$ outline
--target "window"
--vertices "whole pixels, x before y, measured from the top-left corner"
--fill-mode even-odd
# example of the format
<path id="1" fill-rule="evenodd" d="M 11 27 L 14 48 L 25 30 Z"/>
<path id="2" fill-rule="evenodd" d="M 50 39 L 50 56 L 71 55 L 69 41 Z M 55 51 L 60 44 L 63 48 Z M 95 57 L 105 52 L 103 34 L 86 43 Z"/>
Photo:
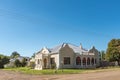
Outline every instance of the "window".
<path id="1" fill-rule="evenodd" d="M 40 59 L 38 59 L 37 64 L 40 64 Z"/>
<path id="2" fill-rule="evenodd" d="M 50 64 L 55 64 L 55 58 L 50 58 Z"/>
<path id="3" fill-rule="evenodd" d="M 64 65 L 69 65 L 70 63 L 70 57 L 64 57 Z"/>
<path id="4" fill-rule="evenodd" d="M 94 64 L 94 58 L 92 58 L 91 63 L 93 66 Z"/>
<path id="5" fill-rule="evenodd" d="M 87 58 L 87 65 L 90 65 L 90 58 Z"/>
<path id="6" fill-rule="evenodd" d="M 81 59 L 82 58 L 78 57 L 76 59 L 76 65 L 81 65 Z"/>
<path id="7" fill-rule="evenodd" d="M 25 59 L 25 61 L 28 61 L 28 59 Z"/>
<path id="8" fill-rule="evenodd" d="M 97 59 L 95 59 L 95 65 L 97 63 Z"/>
<path id="9" fill-rule="evenodd" d="M 83 61 L 83 65 L 86 65 L 86 58 L 84 56 L 82 63 Z"/>

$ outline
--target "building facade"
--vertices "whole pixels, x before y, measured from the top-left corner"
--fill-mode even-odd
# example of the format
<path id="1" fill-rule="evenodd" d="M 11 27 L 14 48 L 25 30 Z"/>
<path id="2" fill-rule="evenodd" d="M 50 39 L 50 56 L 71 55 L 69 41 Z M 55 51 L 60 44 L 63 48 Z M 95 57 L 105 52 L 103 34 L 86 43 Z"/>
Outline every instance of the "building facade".
<path id="1" fill-rule="evenodd" d="M 49 49 L 45 47 L 40 50 L 35 56 L 35 69 L 38 70 L 46 69 L 54 67 L 58 69 L 63 68 L 94 68 L 98 67 L 100 62 L 99 59 L 99 53 L 97 49 L 94 48 L 96 47 L 93 47 L 89 50 L 84 49 L 82 46 L 83 45 L 77 46 L 71 44 L 65 43 L 62 44 L 51 49 Z"/>

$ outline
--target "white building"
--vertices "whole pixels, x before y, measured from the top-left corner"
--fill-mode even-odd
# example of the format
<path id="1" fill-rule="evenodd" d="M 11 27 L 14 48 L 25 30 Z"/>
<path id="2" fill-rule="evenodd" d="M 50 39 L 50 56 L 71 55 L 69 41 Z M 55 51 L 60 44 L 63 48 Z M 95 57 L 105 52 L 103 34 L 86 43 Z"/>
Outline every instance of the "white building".
<path id="1" fill-rule="evenodd" d="M 49 49 L 45 47 L 38 52 L 35 56 L 35 69 L 40 70 L 48 68 L 52 68 L 53 64 L 57 69 L 64 68 L 94 68 L 98 66 L 99 66 L 99 53 L 97 49 L 94 48 L 96 47 L 92 47 L 92 49 L 88 50 L 87 50 L 83 48 L 82 49 L 82 45 L 78 46 L 72 45 L 73 44 L 64 43 L 60 45 L 51 49 Z"/>

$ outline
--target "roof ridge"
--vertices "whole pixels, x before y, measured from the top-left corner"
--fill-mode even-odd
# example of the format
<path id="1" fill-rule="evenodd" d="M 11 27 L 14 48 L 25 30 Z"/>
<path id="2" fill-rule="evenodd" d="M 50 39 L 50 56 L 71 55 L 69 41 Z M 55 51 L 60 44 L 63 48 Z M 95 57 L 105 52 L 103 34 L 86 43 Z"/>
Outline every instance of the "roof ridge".
<path id="1" fill-rule="evenodd" d="M 71 43 L 67 43 L 76 47 L 80 47 L 76 45 Z"/>

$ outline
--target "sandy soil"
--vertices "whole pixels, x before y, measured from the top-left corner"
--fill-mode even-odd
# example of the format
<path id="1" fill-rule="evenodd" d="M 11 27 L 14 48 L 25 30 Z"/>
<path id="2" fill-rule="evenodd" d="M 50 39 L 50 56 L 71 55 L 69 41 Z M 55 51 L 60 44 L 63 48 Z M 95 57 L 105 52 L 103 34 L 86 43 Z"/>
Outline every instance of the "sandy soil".
<path id="1" fill-rule="evenodd" d="M 29 75 L 16 72 L 7 71 L 1 70 L 0 71 L 0 80 L 120 80 L 120 70 L 111 71 L 97 72 L 91 73 L 77 74 L 73 74 L 59 75 Z"/>

